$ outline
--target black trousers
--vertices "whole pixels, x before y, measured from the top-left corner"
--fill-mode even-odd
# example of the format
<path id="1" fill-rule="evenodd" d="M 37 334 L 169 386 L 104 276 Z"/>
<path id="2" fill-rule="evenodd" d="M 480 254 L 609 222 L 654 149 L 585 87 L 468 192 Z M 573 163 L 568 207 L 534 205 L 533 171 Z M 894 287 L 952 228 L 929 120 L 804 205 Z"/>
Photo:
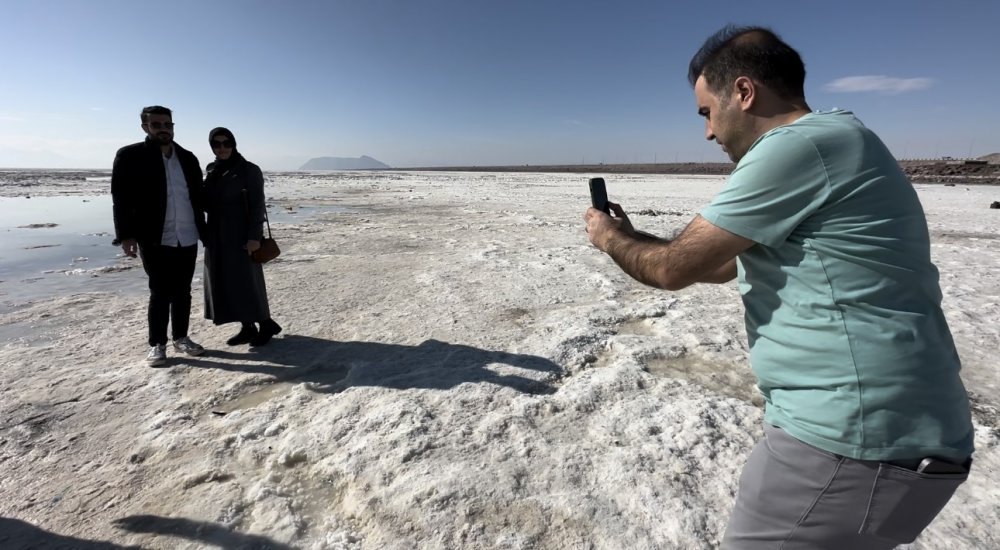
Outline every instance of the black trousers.
<path id="1" fill-rule="evenodd" d="M 191 286 L 197 255 L 197 244 L 186 247 L 174 247 L 159 245 L 140 246 L 139 251 L 145 271 L 149 279 L 150 298 L 148 309 L 148 342 L 150 346 L 167 344 L 167 328 L 169 320 L 172 330 L 172 339 L 176 340 L 187 336 L 191 306 Z"/>

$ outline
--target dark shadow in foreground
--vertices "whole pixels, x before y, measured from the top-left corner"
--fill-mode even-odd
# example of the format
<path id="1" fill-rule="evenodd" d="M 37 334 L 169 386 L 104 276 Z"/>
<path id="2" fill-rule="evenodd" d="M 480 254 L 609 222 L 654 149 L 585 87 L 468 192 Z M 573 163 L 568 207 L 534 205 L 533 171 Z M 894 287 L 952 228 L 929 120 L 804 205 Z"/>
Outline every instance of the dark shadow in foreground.
<path id="1" fill-rule="evenodd" d="M 489 383 L 502 385 L 527 394 L 552 394 L 556 388 L 550 383 L 563 372 L 559 365 L 543 357 L 489 350 L 432 340 L 425 341 L 416 346 L 358 341 L 341 342 L 297 335 L 272 340 L 269 345 L 246 353 L 212 350 L 197 358 L 183 358 L 182 364 L 200 368 L 212 368 L 274 376 L 274 382 L 305 382 L 313 391 L 337 393 L 353 386 L 374 386 L 401 389 L 415 388 L 448 389 L 464 383 Z M 501 364 L 544 374 L 533 377 L 512 374 L 498 374 L 487 366 Z M 229 360 L 254 360 L 265 361 L 272 364 L 241 364 Z"/>
<path id="2" fill-rule="evenodd" d="M 108 542 L 94 541 L 55 534 L 18 519 L 0 517 L 0 548 L 7 550 L 46 550 L 53 549 L 96 550 L 139 550 L 140 546 L 124 546 Z"/>
<path id="3" fill-rule="evenodd" d="M 124 530 L 135 533 L 150 533 L 183 538 L 194 541 L 198 541 L 225 549 L 282 550 L 296 550 L 292 547 L 263 536 L 237 532 L 215 523 L 202 522 L 181 518 L 162 517 L 149 515 L 137 515 L 125 517 L 115 521 L 116 526 Z"/>

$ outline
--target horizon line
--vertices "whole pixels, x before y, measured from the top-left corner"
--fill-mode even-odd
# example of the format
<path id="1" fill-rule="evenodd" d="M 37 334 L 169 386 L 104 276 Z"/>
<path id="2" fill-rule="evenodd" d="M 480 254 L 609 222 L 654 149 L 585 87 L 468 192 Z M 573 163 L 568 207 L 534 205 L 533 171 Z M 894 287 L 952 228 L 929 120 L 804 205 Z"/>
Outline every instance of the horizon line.
<path id="1" fill-rule="evenodd" d="M 279 172 L 369 171 L 437 171 L 453 169 L 467 171 L 473 169 L 498 169 L 549 168 L 612 167 L 633 166 L 637 167 L 658 166 L 671 166 L 696 164 L 701 165 L 731 165 L 736 163 L 729 161 L 700 161 L 649 162 L 593 163 L 509 164 L 486 164 L 440 165 L 375 168 L 339 169 L 268 169 L 264 171 Z M 111 171 L 113 167 L 54 167 L 24 166 L 0 166 L 0 170 L 4 171 L 17 170 L 31 170 L 76 171 L 92 170 Z M 934 162 L 979 160 L 999 153 L 992 153 L 978 157 L 953 157 L 949 156 L 931 157 L 898 158 L 896 162 Z"/>

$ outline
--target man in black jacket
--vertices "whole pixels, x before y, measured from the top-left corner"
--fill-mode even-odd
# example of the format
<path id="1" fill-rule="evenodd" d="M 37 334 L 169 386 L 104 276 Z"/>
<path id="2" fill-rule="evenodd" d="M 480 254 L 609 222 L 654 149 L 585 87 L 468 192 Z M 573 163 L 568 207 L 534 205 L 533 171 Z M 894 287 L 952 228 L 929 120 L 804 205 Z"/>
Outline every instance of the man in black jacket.
<path id="1" fill-rule="evenodd" d="M 176 350 L 189 355 L 200 355 L 205 350 L 187 336 L 191 304 L 191 286 L 197 254 L 197 243 L 205 231 L 205 219 L 201 196 L 203 180 L 199 162 L 195 156 L 175 143 L 171 110 L 161 106 L 149 106 L 141 112 L 142 129 L 148 135 L 144 141 L 123 147 L 116 153 L 111 182 L 116 240 L 127 256 L 140 256 L 149 279 L 150 297 L 148 309 L 148 343 L 150 347 L 146 360 L 149 366 L 165 365 L 168 320 L 172 327 L 173 346 Z"/>

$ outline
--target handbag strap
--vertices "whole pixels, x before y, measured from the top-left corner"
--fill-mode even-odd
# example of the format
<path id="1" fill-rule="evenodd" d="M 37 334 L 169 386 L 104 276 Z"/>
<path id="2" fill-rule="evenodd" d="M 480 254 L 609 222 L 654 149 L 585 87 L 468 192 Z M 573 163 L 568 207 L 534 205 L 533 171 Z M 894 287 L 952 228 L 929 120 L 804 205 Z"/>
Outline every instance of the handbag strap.
<path id="1" fill-rule="evenodd" d="M 273 239 L 272 235 L 271 234 L 271 230 L 269 225 L 269 221 L 266 208 L 266 203 L 264 207 L 265 213 L 265 220 L 268 232 L 268 237 L 269 239 Z"/>
<path id="2" fill-rule="evenodd" d="M 242 187 L 244 203 L 248 223 L 252 223 L 249 210 L 247 190 L 245 184 Z M 271 230 L 268 217 L 265 203 L 264 207 L 265 215 L 265 220 L 267 228 L 268 234 L 267 238 L 272 239 Z"/>

